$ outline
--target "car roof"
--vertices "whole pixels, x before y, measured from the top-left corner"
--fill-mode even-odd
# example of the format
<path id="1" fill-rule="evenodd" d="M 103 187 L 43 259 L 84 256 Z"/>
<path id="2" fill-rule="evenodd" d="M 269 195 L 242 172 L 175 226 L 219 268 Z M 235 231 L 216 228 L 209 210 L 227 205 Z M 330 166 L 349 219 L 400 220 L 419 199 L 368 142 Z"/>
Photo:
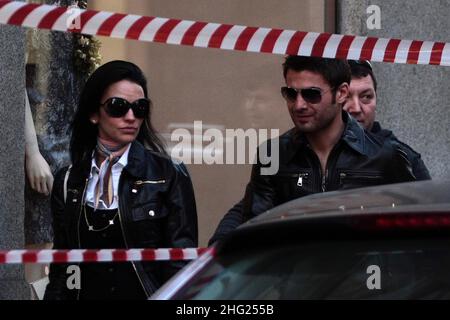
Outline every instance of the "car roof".
<path id="1" fill-rule="evenodd" d="M 377 239 L 422 237 L 439 236 L 450 237 L 450 181 L 423 181 L 379 186 L 317 194 L 297 199 L 274 208 L 245 223 L 229 234 L 215 246 L 216 251 L 221 254 L 232 251 L 244 251 L 250 248 L 291 243 L 295 241 L 306 241 L 340 239 L 368 239 L 372 237 Z M 394 224 L 387 228 L 380 225 L 387 216 Z"/>
<path id="2" fill-rule="evenodd" d="M 450 211 L 450 181 L 433 181 L 429 180 L 370 187 L 314 194 L 291 201 L 276 207 L 253 219 L 246 224 L 251 225 L 255 225 L 279 220 L 292 219 L 306 219 L 313 213 L 315 218 L 324 217 L 375 213 L 422 212 L 426 211 L 430 212 Z"/>

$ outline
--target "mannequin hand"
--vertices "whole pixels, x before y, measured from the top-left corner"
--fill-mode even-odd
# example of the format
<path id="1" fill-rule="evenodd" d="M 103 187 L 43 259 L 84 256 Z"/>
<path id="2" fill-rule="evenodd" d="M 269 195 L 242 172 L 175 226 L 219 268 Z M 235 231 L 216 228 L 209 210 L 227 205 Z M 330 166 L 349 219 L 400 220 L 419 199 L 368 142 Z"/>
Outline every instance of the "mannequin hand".
<path id="1" fill-rule="evenodd" d="M 30 183 L 32 189 L 42 194 L 49 195 L 51 192 L 53 184 L 53 176 L 50 167 L 46 161 L 39 152 L 37 152 L 30 156 L 26 155 L 26 173 Z"/>

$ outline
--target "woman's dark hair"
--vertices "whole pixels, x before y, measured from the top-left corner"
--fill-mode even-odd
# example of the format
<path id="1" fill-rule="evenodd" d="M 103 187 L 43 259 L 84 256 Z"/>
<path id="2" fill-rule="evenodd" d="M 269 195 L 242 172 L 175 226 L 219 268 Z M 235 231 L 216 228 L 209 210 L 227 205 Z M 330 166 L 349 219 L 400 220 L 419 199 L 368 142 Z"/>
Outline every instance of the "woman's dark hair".
<path id="1" fill-rule="evenodd" d="M 70 145 L 70 151 L 72 163 L 77 164 L 86 159 L 90 159 L 92 152 L 97 144 L 98 126 L 91 123 L 90 118 L 93 114 L 99 111 L 101 102 L 101 98 L 108 87 L 117 82 L 124 80 L 128 80 L 141 86 L 147 99 L 148 99 L 147 81 L 143 73 L 140 68 L 131 62 L 121 61 L 118 60 L 109 62 L 101 66 L 89 77 L 81 93 L 77 109 L 71 127 L 72 131 Z M 167 154 L 162 141 L 154 129 L 151 123 L 151 107 L 149 116 L 144 120 L 140 128 L 137 138 L 146 148 L 160 153 Z"/>

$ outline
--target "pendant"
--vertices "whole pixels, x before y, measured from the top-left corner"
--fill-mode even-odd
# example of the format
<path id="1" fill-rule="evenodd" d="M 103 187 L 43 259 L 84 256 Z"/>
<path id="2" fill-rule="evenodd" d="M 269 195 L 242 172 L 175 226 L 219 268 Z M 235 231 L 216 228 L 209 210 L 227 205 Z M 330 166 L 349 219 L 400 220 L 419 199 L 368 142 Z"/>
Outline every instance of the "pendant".
<path id="1" fill-rule="evenodd" d="M 94 230 L 93 226 L 89 225 L 89 227 L 88 225 L 89 231 L 94 231 Z"/>
<path id="2" fill-rule="evenodd" d="M 113 220 L 109 220 L 109 225 L 114 225 L 114 221 Z"/>

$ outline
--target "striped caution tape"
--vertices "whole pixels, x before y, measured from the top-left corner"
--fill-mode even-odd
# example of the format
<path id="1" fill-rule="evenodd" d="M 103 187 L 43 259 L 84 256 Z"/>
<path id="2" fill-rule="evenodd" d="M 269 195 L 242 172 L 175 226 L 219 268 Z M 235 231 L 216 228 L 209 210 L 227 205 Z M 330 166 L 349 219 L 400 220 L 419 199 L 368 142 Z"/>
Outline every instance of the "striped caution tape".
<path id="1" fill-rule="evenodd" d="M 171 248 L 169 249 L 112 249 L 90 250 L 81 249 L 71 250 L 20 250 L 0 251 L 0 264 L 13 264 L 36 263 L 48 264 L 49 263 L 67 263 L 96 262 L 113 262 L 136 261 L 168 261 L 191 260 L 195 259 L 206 252 L 212 253 L 214 249 L 206 248 Z"/>
<path id="2" fill-rule="evenodd" d="M 22 2 L 0 0 L 0 23 L 19 26 L 68 32 L 77 32 L 90 35 L 96 35 L 117 38 L 208 48 L 279 54 L 284 54 L 360 60 L 369 60 L 379 62 L 440 65 L 445 66 L 450 66 L 450 44 L 443 42 L 392 39 L 323 33 L 307 32 L 236 25 L 212 23 L 115 13 L 101 11 L 76 9 L 49 5 L 29 4 Z"/>

